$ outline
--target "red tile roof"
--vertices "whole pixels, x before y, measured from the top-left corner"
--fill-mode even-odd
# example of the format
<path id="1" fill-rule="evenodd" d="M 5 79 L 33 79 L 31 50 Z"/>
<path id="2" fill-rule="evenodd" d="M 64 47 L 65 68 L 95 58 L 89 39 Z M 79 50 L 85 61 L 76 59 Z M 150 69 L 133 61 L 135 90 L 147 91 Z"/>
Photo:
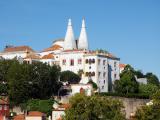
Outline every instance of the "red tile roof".
<path id="1" fill-rule="evenodd" d="M 23 59 L 39 59 L 41 58 L 37 55 L 33 53 L 29 54 Z"/>
<path id="2" fill-rule="evenodd" d="M 40 59 L 54 59 L 54 55 L 52 54 L 47 54 L 49 55 L 45 55 Z"/>
<path id="3" fill-rule="evenodd" d="M 119 64 L 120 69 L 121 68 L 125 68 L 126 64 Z"/>
<path id="4" fill-rule="evenodd" d="M 45 114 L 41 112 L 37 111 L 30 111 L 28 115 L 29 116 L 44 116 Z"/>
<path id="5" fill-rule="evenodd" d="M 17 46 L 15 47 L 9 47 L 4 49 L 4 52 L 11 52 L 24 51 L 34 52 L 34 50 L 28 46 Z"/>
<path id="6" fill-rule="evenodd" d="M 60 50 L 62 47 L 59 45 L 54 45 L 42 51 L 43 52 L 52 51 L 56 50 Z"/>
<path id="7" fill-rule="evenodd" d="M 19 114 L 21 115 L 16 115 L 13 120 L 25 120 L 25 118 L 24 114 Z"/>

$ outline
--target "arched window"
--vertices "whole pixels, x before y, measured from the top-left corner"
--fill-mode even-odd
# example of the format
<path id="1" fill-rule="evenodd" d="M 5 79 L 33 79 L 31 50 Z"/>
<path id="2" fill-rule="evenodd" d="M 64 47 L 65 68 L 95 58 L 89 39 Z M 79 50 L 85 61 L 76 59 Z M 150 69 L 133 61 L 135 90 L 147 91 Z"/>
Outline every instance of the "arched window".
<path id="1" fill-rule="evenodd" d="M 95 59 L 92 59 L 92 63 L 95 63 Z"/>
<path id="2" fill-rule="evenodd" d="M 74 59 L 71 59 L 70 62 L 70 66 L 74 66 Z"/>

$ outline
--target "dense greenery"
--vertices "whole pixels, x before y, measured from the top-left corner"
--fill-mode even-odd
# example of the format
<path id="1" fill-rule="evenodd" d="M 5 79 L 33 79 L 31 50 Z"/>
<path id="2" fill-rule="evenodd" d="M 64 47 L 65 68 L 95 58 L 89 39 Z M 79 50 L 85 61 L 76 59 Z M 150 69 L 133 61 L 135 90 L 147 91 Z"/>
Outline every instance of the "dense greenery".
<path id="1" fill-rule="evenodd" d="M 60 80 L 60 81 L 64 82 L 68 82 L 70 84 L 75 84 L 79 83 L 80 79 L 81 79 L 80 76 L 71 71 L 63 71 L 62 73 L 61 71 Z"/>
<path id="2" fill-rule="evenodd" d="M 142 97 L 147 95 L 148 96 L 149 96 L 156 92 L 159 88 L 159 81 L 157 77 L 155 77 L 157 76 L 151 73 L 148 73 L 145 75 L 140 71 L 139 70 L 137 71 L 129 65 L 127 65 L 124 69 L 120 75 L 120 80 L 116 80 L 114 83 L 114 88 L 115 92 L 119 94 L 120 96 L 122 95 L 129 96 L 131 96 L 127 94 L 133 94 L 134 97 L 134 94 L 140 94 L 138 95 L 136 96 L 142 96 Z M 143 78 L 144 76 L 147 80 L 147 84 L 139 83 L 135 80 L 138 78 Z"/>
<path id="3" fill-rule="evenodd" d="M 127 65 L 124 70 L 120 75 L 120 80 L 116 80 L 114 84 L 114 90 L 119 93 L 125 93 L 123 94 L 134 93 L 138 93 L 138 89 L 139 85 L 137 81 L 136 80 L 134 72 L 134 69 L 129 65 Z"/>
<path id="4" fill-rule="evenodd" d="M 158 86 L 159 86 L 159 80 L 157 76 L 152 73 L 148 73 L 144 76 L 147 78 L 147 82 L 148 84 L 152 84 Z"/>
<path id="5" fill-rule="evenodd" d="M 77 94 L 71 98 L 70 101 L 71 107 L 65 111 L 66 115 L 64 119 L 65 120 L 125 120 L 125 116 L 123 115 L 121 111 L 123 107 L 122 102 L 121 102 L 118 100 L 114 100 L 110 98 L 98 96 L 99 95 L 91 96 L 86 96 L 82 94 Z"/>
<path id="6" fill-rule="evenodd" d="M 141 94 L 145 93 L 146 94 L 151 95 L 156 92 L 156 91 L 160 88 L 153 84 L 140 84 L 139 87 L 139 93 L 143 93 Z"/>
<path id="7" fill-rule="evenodd" d="M 36 99 L 32 99 L 28 101 L 26 107 L 28 112 L 29 111 L 39 111 L 47 114 L 48 116 L 51 115 L 54 102 L 54 100 L 53 99 L 43 100 Z"/>
<path id="8" fill-rule="evenodd" d="M 152 97 L 153 100 L 152 100 L 150 105 L 147 105 L 143 106 L 136 111 L 136 113 L 135 120 L 160 120 L 160 90 L 158 90 Z"/>
<path id="9" fill-rule="evenodd" d="M 45 99 L 46 99 L 50 98 L 53 94 L 57 94 L 58 90 L 60 86 L 58 80 L 60 72 L 60 68 L 57 66 L 50 66 L 46 64 L 44 64 L 40 62 L 35 62 L 31 64 L 25 64 L 27 63 L 20 64 L 18 61 L 14 60 L 1 60 L 0 63 L 0 82 L 1 82 L 0 86 L 4 86 L 0 88 L 0 93 L 4 93 L 9 95 L 10 101 L 13 105 L 17 105 L 21 103 L 23 103 L 32 98 Z"/>

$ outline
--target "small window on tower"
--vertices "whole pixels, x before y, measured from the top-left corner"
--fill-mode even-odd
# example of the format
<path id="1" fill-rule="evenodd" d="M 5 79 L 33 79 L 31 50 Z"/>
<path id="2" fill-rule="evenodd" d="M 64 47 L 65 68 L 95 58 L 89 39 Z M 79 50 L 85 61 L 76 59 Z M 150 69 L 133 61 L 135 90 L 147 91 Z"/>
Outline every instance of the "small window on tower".
<path id="1" fill-rule="evenodd" d="M 103 73 L 103 78 L 107 77 L 106 76 L 106 72 Z"/>
<path id="2" fill-rule="evenodd" d="M 100 77 L 101 72 L 98 72 L 98 77 Z"/>
<path id="3" fill-rule="evenodd" d="M 70 66 L 74 66 L 74 59 L 71 59 L 70 62 Z"/>
<path id="4" fill-rule="evenodd" d="M 115 61 L 114 64 L 115 69 L 117 64 Z"/>
<path id="5" fill-rule="evenodd" d="M 107 60 L 103 60 L 103 65 L 105 65 L 106 61 Z"/>

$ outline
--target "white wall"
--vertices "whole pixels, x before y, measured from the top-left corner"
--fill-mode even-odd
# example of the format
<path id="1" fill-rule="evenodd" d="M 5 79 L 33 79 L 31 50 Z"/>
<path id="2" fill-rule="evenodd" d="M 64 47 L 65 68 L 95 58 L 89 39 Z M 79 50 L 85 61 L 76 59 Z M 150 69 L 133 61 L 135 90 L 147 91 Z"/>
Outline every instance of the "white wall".
<path id="1" fill-rule="evenodd" d="M 25 120 L 42 120 L 42 117 L 38 116 L 26 116 Z"/>
<path id="2" fill-rule="evenodd" d="M 1 56 L 6 59 L 12 59 L 16 57 L 20 57 L 25 58 L 27 56 L 27 52 L 25 51 L 21 51 L 23 52 L 10 52 L 2 53 Z"/>
<path id="3" fill-rule="evenodd" d="M 52 111 L 52 120 L 56 120 L 60 118 L 60 117 L 65 115 L 65 113 L 62 109 L 62 111 L 58 110 L 60 111 L 54 111 L 56 110 Z"/>
<path id="4" fill-rule="evenodd" d="M 85 90 L 85 94 L 88 96 L 91 96 L 92 94 L 93 89 L 91 84 L 71 84 L 71 91 L 72 89 L 71 95 L 75 95 L 76 93 L 80 93 L 80 89 L 83 88 Z"/>

